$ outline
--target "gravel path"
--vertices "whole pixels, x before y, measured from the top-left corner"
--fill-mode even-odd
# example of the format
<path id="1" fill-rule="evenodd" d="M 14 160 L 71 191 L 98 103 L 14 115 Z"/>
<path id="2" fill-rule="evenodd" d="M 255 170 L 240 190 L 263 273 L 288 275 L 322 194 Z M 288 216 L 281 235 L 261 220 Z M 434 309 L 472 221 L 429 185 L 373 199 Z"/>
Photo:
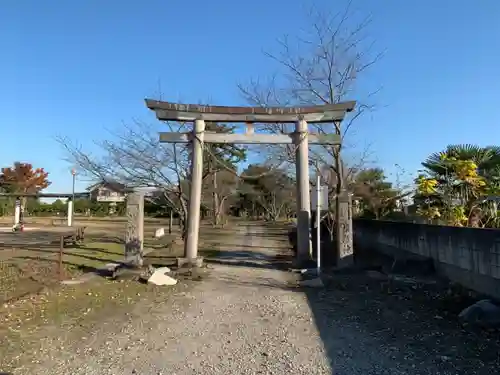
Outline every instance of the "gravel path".
<path id="1" fill-rule="evenodd" d="M 336 374 L 340 375 L 371 374 L 469 374 L 446 364 L 444 368 L 435 362 L 452 362 L 452 358 L 411 352 L 410 348 L 405 349 L 401 341 L 382 327 L 371 330 L 361 323 L 358 316 L 350 315 L 348 303 L 317 290 L 306 293 L 291 287 L 293 274 L 271 268 L 269 258 L 276 254 L 276 248 L 283 247 L 260 226 L 241 227 L 240 246 L 246 250 L 220 256 L 210 277 L 197 284 L 187 292 L 179 293 L 164 302 L 137 305 L 126 321 L 118 320 L 94 327 L 92 336 L 71 344 L 64 342 L 48 349 L 38 365 L 28 372 L 39 375 L 70 374 L 74 375 L 135 374 L 167 374 L 171 375 L 192 374 Z M 358 307 L 367 303 L 361 298 L 357 303 Z M 391 320 L 386 320 L 386 326 L 391 326 Z M 328 297 L 328 303 L 320 302 Z"/>
<path id="2" fill-rule="evenodd" d="M 253 248 L 256 253 L 256 259 L 252 259 L 247 251 L 236 254 L 235 259 L 254 262 L 254 267 L 244 267 L 233 265 L 215 264 L 211 277 L 199 283 L 188 292 L 168 299 L 168 302 L 152 306 L 138 305 L 127 323 L 119 322 L 95 328 L 94 335 L 68 347 L 63 343 L 58 347 L 51 348 L 36 368 L 29 369 L 32 374 L 53 374 L 190 374 L 330 374 L 329 366 L 305 296 L 287 286 L 292 274 L 270 268 L 265 256 L 276 255 L 276 240 L 262 236 L 263 228 L 247 226 L 241 236 L 236 236 L 245 250 Z M 232 259 L 223 259 L 229 263 Z"/>

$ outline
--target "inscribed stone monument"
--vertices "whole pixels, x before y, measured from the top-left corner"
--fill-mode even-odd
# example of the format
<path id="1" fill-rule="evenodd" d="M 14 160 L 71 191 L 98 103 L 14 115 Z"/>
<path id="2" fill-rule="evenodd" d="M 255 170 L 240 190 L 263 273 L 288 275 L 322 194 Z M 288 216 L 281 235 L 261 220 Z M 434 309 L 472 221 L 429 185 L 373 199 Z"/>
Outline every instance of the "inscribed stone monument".
<path id="1" fill-rule="evenodd" d="M 143 232 L 144 214 L 144 195 L 138 192 L 128 193 L 126 209 L 127 222 L 125 240 L 125 261 L 134 266 L 141 267 L 143 263 L 143 242 L 144 236 Z"/>

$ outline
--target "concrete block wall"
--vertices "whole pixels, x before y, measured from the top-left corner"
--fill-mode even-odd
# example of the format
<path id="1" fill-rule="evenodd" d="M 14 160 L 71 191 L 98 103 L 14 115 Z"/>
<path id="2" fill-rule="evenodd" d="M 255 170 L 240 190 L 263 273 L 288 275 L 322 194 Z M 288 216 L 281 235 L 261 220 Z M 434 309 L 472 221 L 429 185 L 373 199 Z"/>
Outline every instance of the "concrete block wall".
<path id="1" fill-rule="evenodd" d="M 393 256 L 403 258 L 419 257 L 432 258 L 438 272 L 452 280 L 478 292 L 500 299 L 500 230 L 488 229 L 467 228 L 385 221 L 368 220 L 356 219 L 354 223 L 355 246 L 367 250 L 375 250 Z"/>

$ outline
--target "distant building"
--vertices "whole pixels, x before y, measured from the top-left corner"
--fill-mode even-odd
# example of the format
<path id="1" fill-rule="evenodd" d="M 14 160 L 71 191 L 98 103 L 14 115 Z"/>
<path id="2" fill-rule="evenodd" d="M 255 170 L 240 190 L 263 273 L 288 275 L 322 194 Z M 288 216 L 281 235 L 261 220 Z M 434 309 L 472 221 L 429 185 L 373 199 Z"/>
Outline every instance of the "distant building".
<path id="1" fill-rule="evenodd" d="M 165 192 L 165 189 L 161 188 L 152 188 L 147 191 L 145 191 L 145 197 L 149 199 L 151 201 L 155 201 L 159 200 L 161 201 L 165 200 L 165 194 L 169 195 L 173 194 L 169 191 Z"/>
<path id="2" fill-rule="evenodd" d="M 116 182 L 111 182 L 104 181 L 91 185 L 87 189 L 90 193 L 90 199 L 93 201 L 102 202 L 106 202 L 115 203 L 124 202 L 126 198 L 126 186 L 120 183 Z"/>

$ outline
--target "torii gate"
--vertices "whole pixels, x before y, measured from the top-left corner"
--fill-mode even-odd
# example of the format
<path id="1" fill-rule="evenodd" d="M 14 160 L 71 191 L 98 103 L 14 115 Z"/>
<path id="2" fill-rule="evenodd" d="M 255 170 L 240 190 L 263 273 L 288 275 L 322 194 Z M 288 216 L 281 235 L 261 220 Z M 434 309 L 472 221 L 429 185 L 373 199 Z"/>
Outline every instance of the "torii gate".
<path id="1" fill-rule="evenodd" d="M 158 119 L 164 121 L 185 121 L 194 122 L 192 133 L 176 133 L 170 132 L 160 133 L 160 142 L 169 143 L 192 143 L 191 175 L 187 224 L 187 235 L 185 243 L 184 259 L 179 262 L 198 264 L 198 247 L 202 183 L 203 143 L 260 144 L 296 144 L 297 210 L 297 259 L 299 263 L 309 259 L 310 249 L 310 204 L 308 152 L 310 144 L 318 144 L 341 145 L 341 138 L 338 134 L 313 135 L 308 132 L 308 123 L 340 123 L 344 118 L 346 113 L 352 111 L 355 105 L 354 101 L 344 103 L 305 107 L 243 107 L 209 106 L 175 103 L 146 99 L 146 106 L 155 112 Z M 265 134 L 249 133 L 245 134 L 205 133 L 205 121 L 221 123 L 295 123 L 295 132 L 288 134 Z M 340 260 L 352 260 L 353 250 L 352 221 L 348 194 L 344 192 L 339 198 L 337 217 L 337 239 Z"/>

